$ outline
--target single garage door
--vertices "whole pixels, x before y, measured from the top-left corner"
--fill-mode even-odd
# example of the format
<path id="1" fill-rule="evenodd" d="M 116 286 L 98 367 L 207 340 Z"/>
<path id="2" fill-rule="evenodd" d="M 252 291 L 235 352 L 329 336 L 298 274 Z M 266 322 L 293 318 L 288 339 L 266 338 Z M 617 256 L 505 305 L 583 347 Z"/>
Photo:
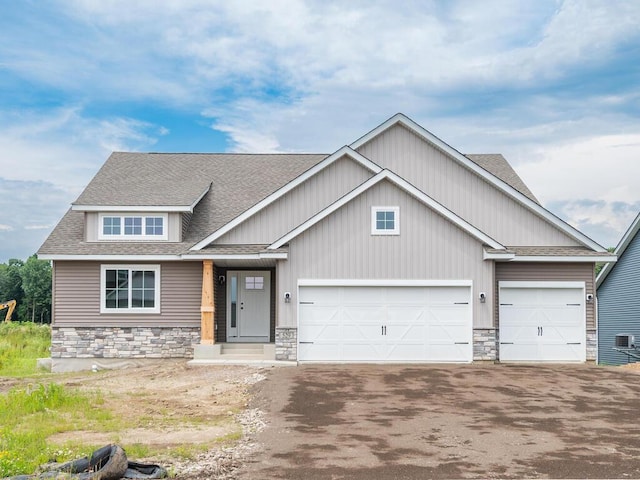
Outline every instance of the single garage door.
<path id="1" fill-rule="evenodd" d="M 429 286 L 388 285 L 378 286 L 305 285 L 299 287 L 299 345 L 298 360 L 303 361 L 391 362 L 472 362 L 472 328 L 471 287 L 455 285 Z"/>
<path id="2" fill-rule="evenodd" d="M 499 319 L 500 361 L 527 361 L 580 362 L 586 360 L 586 344 L 585 288 L 583 282 L 499 282 Z"/>

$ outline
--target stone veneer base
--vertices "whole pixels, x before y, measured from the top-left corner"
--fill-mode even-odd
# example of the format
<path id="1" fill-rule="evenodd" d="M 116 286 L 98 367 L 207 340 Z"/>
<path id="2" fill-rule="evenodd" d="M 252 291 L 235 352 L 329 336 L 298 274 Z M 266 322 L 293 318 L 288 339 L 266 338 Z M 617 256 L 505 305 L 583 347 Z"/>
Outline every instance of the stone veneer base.
<path id="1" fill-rule="evenodd" d="M 498 343 L 498 331 L 494 328 L 475 328 L 473 331 L 473 361 L 495 361 L 499 360 Z"/>
<path id="2" fill-rule="evenodd" d="M 279 361 L 297 361 L 297 327 L 276 327 L 275 332 L 275 359 Z"/>
<path id="3" fill-rule="evenodd" d="M 194 345 L 200 343 L 200 327 L 60 327 L 52 326 L 52 333 L 51 356 L 55 364 L 55 359 L 85 358 L 90 359 L 152 359 L 175 358 L 192 358 Z"/>

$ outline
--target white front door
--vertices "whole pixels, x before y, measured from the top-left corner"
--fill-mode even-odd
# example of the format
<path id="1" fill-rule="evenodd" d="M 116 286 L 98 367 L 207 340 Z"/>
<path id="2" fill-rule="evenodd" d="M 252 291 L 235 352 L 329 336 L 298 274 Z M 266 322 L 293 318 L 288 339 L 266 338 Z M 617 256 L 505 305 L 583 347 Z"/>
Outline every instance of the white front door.
<path id="1" fill-rule="evenodd" d="M 584 283 L 568 282 L 500 282 L 499 299 L 499 321 L 500 361 L 552 361 L 557 362 L 586 361 L 586 327 Z"/>
<path id="2" fill-rule="evenodd" d="M 270 326 L 270 284 L 271 276 L 269 271 L 227 271 L 227 342 L 269 342 Z"/>
<path id="3" fill-rule="evenodd" d="M 298 360 L 303 361 L 393 362 L 470 362 L 472 358 L 472 323 L 471 290 L 470 286 L 390 286 L 386 285 L 376 286 L 320 286 L 306 285 L 299 288 L 299 347 Z"/>

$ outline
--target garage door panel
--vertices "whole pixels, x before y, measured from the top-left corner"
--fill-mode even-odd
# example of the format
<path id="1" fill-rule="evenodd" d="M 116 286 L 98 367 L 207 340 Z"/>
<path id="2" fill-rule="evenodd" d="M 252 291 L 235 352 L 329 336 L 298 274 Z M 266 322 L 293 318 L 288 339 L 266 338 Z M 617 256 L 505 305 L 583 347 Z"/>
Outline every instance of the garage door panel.
<path id="1" fill-rule="evenodd" d="M 426 325 L 406 324 L 399 324 L 391 325 L 386 325 L 386 329 L 382 331 L 382 336 L 386 336 L 385 340 L 388 344 L 390 342 L 404 344 L 412 344 L 410 343 L 424 344 L 427 329 Z M 378 335 L 380 335 L 381 331 L 377 331 Z"/>
<path id="2" fill-rule="evenodd" d="M 425 310 L 425 306 L 393 306 L 385 308 L 384 320 L 387 324 L 400 323 L 398 324 L 417 323 L 424 323 Z"/>
<path id="3" fill-rule="evenodd" d="M 584 301 L 584 288 L 578 288 L 575 284 L 563 286 L 562 282 L 555 282 L 554 287 L 515 285 L 511 282 L 509 287 L 501 287 L 499 291 L 500 317 L 500 360 L 505 361 L 586 361 L 586 319 Z"/>
<path id="4" fill-rule="evenodd" d="M 449 324 L 453 325 L 458 324 L 466 324 L 470 314 L 470 310 L 468 306 L 448 305 L 441 305 L 439 306 L 432 306 L 428 311 L 428 315 L 430 316 L 429 323 L 445 324 Z"/>
<path id="5" fill-rule="evenodd" d="M 439 325 L 429 325 L 428 330 L 428 339 L 429 343 L 436 343 L 447 342 L 451 343 L 462 342 L 468 342 L 470 338 L 470 333 L 468 327 L 461 325 L 449 325 L 445 326 Z"/>
<path id="6" fill-rule="evenodd" d="M 313 345 L 305 344 L 300 346 L 299 359 L 305 361 L 442 361 L 470 362 L 472 358 L 472 324 L 470 300 L 470 287 L 431 287 L 397 286 L 379 287 L 361 286 L 327 287 L 305 286 L 300 288 L 299 324 L 301 341 L 313 341 Z M 331 328 L 309 330 L 309 324 L 317 325 L 324 320 L 331 323 Z"/>

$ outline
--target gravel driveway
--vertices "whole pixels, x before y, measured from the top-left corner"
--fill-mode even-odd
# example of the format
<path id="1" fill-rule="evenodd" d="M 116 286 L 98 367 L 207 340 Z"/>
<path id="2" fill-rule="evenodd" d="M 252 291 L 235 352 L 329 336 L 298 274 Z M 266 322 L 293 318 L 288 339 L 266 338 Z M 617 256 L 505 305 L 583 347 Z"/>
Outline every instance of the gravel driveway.
<path id="1" fill-rule="evenodd" d="M 267 380 L 256 384 L 255 405 L 266 412 L 269 426 L 257 436 L 263 451 L 255 453 L 237 474 L 239 478 L 335 479 L 448 478 L 640 478 L 640 371 L 583 365 L 571 366 L 520 365 L 400 366 L 364 365 L 314 365 L 295 368 L 274 368 L 267 373 Z"/>

